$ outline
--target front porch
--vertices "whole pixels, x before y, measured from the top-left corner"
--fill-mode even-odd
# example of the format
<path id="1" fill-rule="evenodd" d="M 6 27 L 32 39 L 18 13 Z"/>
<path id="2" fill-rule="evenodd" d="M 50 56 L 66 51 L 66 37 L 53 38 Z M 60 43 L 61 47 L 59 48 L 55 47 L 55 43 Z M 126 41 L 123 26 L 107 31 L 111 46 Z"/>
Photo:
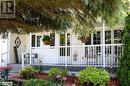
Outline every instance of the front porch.
<path id="1" fill-rule="evenodd" d="M 122 53 L 122 44 L 107 44 L 103 45 L 84 45 L 66 46 L 48 46 L 41 48 L 33 48 L 28 52 L 26 52 L 22 53 L 22 67 L 23 67 L 28 64 L 29 65 L 41 65 L 58 66 L 66 66 L 64 67 L 71 66 L 75 66 L 84 67 L 88 66 L 103 67 L 118 67 L 118 61 Z"/>

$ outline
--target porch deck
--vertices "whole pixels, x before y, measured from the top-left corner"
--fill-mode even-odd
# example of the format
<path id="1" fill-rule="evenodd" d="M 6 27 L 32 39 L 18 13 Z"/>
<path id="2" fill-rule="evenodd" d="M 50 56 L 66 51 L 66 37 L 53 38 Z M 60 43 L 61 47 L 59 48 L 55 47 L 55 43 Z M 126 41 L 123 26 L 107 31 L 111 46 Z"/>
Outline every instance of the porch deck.
<path id="1" fill-rule="evenodd" d="M 123 50 L 122 49 L 122 44 L 108 44 L 104 45 L 85 45 L 67 46 L 50 46 L 42 48 L 32 48 L 32 50 L 28 52 L 23 53 L 22 56 L 22 65 L 24 68 L 24 64 L 28 64 L 32 65 L 43 64 L 45 67 L 45 65 L 54 66 L 54 65 L 57 66 L 74 67 L 85 67 L 90 66 L 101 67 L 105 68 L 118 67 L 118 61 L 121 55 Z"/>

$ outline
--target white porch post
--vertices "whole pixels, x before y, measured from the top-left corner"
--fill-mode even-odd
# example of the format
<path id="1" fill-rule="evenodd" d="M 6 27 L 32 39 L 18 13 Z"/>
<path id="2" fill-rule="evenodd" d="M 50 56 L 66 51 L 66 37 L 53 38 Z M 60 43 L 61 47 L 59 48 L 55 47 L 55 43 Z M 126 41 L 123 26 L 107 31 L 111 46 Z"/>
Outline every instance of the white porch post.
<path id="1" fill-rule="evenodd" d="M 65 35 L 65 67 L 67 67 L 67 32 Z"/>
<path id="2" fill-rule="evenodd" d="M 102 39 L 103 37 L 102 42 L 102 53 L 103 63 L 103 67 L 105 67 L 105 21 L 103 21 L 102 34 L 103 35 Z"/>

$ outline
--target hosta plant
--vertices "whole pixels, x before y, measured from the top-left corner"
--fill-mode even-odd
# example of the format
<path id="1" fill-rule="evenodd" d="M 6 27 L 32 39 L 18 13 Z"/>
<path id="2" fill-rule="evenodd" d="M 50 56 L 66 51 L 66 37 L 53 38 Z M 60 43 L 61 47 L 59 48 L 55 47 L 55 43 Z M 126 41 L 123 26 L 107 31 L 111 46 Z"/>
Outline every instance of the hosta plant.
<path id="1" fill-rule="evenodd" d="M 110 77 L 109 78 L 109 73 L 106 71 L 102 69 L 98 69 L 95 67 L 89 67 L 85 68 L 85 69 L 80 71 L 79 76 L 79 77 L 81 84 L 86 84 L 84 83 L 90 84 L 88 83 L 93 83 L 94 86 L 99 86 L 97 85 L 102 86 L 106 86 L 106 82 L 109 81 Z"/>

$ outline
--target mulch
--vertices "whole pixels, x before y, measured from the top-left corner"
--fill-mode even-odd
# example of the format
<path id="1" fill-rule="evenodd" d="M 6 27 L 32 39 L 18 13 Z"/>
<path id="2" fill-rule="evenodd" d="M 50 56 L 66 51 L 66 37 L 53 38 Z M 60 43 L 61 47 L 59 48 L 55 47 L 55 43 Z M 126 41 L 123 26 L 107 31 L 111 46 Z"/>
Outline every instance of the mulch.
<path id="1" fill-rule="evenodd" d="M 67 75 L 66 77 L 66 81 L 64 82 L 64 86 L 81 86 L 80 83 L 79 78 L 75 76 L 73 76 Z M 20 84 L 17 86 L 23 86 L 21 85 L 25 80 L 26 79 L 21 79 L 21 77 L 17 74 L 10 74 L 9 76 L 9 80 L 15 82 L 13 83 Z M 48 74 L 46 73 L 37 73 L 36 75 L 36 79 L 40 79 L 47 80 L 48 78 Z M 119 81 L 116 79 L 108 81 L 106 86 L 120 86 Z"/>

